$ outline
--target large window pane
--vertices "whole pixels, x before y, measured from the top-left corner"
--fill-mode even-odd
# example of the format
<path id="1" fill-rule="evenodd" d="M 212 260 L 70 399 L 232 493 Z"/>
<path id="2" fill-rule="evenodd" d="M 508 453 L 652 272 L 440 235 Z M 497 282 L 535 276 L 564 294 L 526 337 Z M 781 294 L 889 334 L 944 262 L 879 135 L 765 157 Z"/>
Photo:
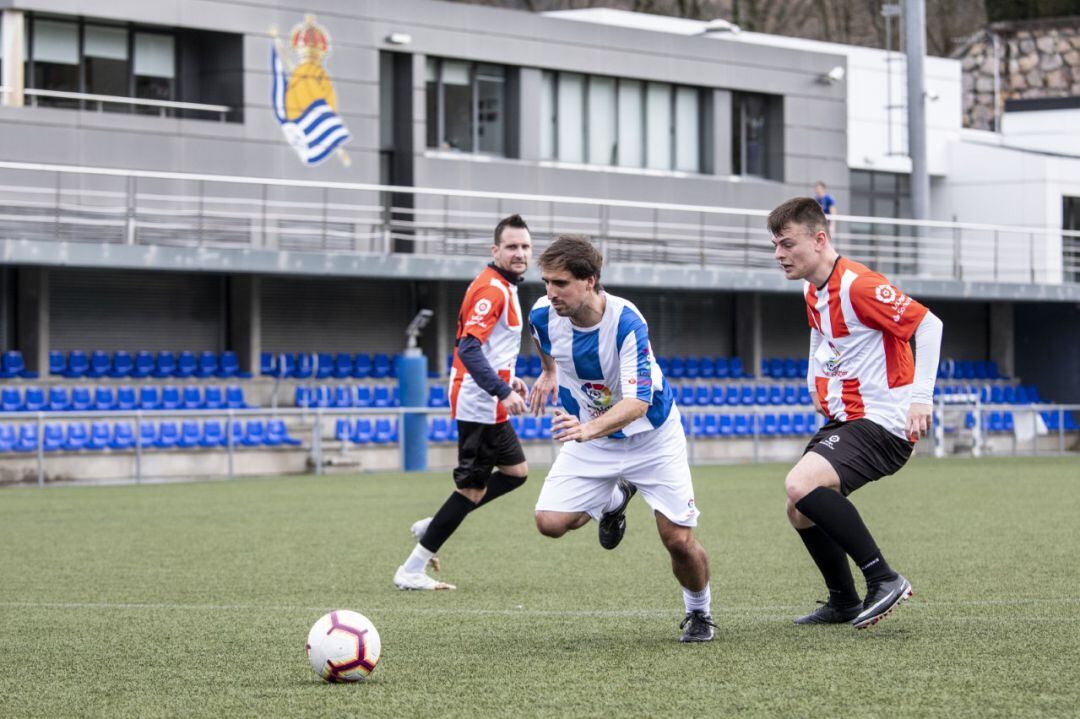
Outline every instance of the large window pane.
<path id="1" fill-rule="evenodd" d="M 613 78 L 599 77 L 589 77 L 587 114 L 588 118 L 588 138 L 587 161 L 592 164 L 613 165 L 615 161 L 616 129 L 616 103 L 615 82 Z"/>
<path id="2" fill-rule="evenodd" d="M 84 56 L 86 92 L 94 94 L 124 96 L 129 95 L 128 46 L 128 34 L 125 28 L 121 28 L 87 25 L 84 30 Z M 115 109 L 128 110 L 127 106 L 106 105 L 104 109 Z"/>
<path id="3" fill-rule="evenodd" d="M 505 154 L 505 80 L 503 67 L 481 64 L 477 71 L 477 89 L 478 105 L 477 109 L 478 127 L 478 148 L 480 152 Z"/>
<path id="4" fill-rule="evenodd" d="M 560 73 L 558 78 L 557 93 L 557 140 L 558 156 L 561 161 L 584 163 L 584 76 L 576 73 Z"/>
<path id="5" fill-rule="evenodd" d="M 454 61 L 443 61 L 442 66 L 444 133 L 442 140 L 446 149 L 468 152 L 473 151 L 472 132 L 472 121 L 473 99 L 469 63 Z"/>
<path id="6" fill-rule="evenodd" d="M 698 172 L 700 168 L 700 129 L 699 90 L 692 88 L 681 88 L 676 89 L 675 122 L 676 169 L 691 172 Z"/>
<path id="7" fill-rule="evenodd" d="M 438 129 L 440 118 L 438 96 L 438 61 L 432 58 L 426 58 L 426 134 L 428 147 L 436 148 L 440 146 Z"/>
<path id="8" fill-rule="evenodd" d="M 33 19 L 32 44 L 33 70 L 30 86 L 37 89 L 71 92 L 79 92 L 78 26 L 74 23 Z M 65 99 L 38 97 L 35 103 L 44 106 L 67 107 L 78 107 L 78 101 Z"/>
<path id="9" fill-rule="evenodd" d="M 173 100 L 175 89 L 175 59 L 174 38 L 170 35 L 155 33 L 134 33 L 134 57 L 135 97 L 156 100 Z M 158 108 L 137 107 L 135 111 L 148 114 L 161 114 Z"/>
<path id="10" fill-rule="evenodd" d="M 647 137 L 646 152 L 647 166 L 652 169 L 672 169 L 672 135 L 672 107 L 671 86 L 663 83 L 647 83 L 647 112 L 646 127 Z"/>
<path id="11" fill-rule="evenodd" d="M 617 149 L 618 165 L 626 167 L 643 167 L 643 90 L 641 81 L 620 80 L 618 84 L 618 145 Z"/>
<path id="12" fill-rule="evenodd" d="M 555 114 L 556 74 L 546 71 L 542 73 L 540 104 L 540 156 L 544 159 L 555 159 L 556 118 Z"/>

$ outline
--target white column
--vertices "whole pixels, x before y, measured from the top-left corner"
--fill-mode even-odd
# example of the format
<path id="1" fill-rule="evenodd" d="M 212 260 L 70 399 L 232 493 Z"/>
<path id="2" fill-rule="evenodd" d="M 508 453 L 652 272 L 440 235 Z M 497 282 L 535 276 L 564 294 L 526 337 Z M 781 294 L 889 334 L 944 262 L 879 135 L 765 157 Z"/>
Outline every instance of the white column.
<path id="1" fill-rule="evenodd" d="M 24 13 L 18 10 L 4 9 L 2 15 L 2 30 L 3 66 L 0 84 L 5 90 L 0 98 L 0 104 L 7 106 L 24 106 L 24 54 L 25 28 Z"/>

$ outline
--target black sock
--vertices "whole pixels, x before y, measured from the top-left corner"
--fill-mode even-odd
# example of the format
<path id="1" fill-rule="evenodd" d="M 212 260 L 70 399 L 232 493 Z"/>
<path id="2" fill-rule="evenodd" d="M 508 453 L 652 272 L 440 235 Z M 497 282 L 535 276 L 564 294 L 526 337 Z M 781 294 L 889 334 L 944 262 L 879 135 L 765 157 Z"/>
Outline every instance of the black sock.
<path id="1" fill-rule="evenodd" d="M 860 598 L 857 594 L 851 572 L 847 553 L 816 525 L 809 528 L 796 530 L 810 555 L 818 567 L 829 591 L 829 603 L 838 607 L 848 607 L 859 602 Z"/>
<path id="2" fill-rule="evenodd" d="M 476 506 L 477 508 L 481 507 L 497 498 L 506 494 L 516 489 L 524 484 L 527 478 L 509 475 L 503 473 L 499 471 L 495 471 L 491 475 L 488 481 L 485 495 Z"/>
<path id="3" fill-rule="evenodd" d="M 838 492 L 819 486 L 796 503 L 796 509 L 808 518 L 833 540 L 852 558 L 862 571 L 868 583 L 892 580 L 896 575 L 884 559 L 873 538 L 853 504 Z"/>
<path id="4" fill-rule="evenodd" d="M 442 545 L 454 532 L 462 522 L 468 513 L 478 506 L 456 490 L 448 498 L 433 517 L 428 527 L 419 543 L 431 552 L 438 552 Z"/>

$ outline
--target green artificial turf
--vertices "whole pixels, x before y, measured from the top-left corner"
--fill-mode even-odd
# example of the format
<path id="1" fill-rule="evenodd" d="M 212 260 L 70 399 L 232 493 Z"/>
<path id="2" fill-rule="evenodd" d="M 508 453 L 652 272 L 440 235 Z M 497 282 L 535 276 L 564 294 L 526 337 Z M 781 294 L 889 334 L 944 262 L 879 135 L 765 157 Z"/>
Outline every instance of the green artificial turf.
<path id="1" fill-rule="evenodd" d="M 890 563 L 912 580 L 916 597 L 875 627 L 858 633 L 849 627 L 794 627 L 790 620 L 825 596 L 820 579 L 783 513 L 783 465 L 695 468 L 697 504 L 703 510 L 698 535 L 711 556 L 717 637 L 710 645 L 679 645 L 677 638 L 683 603 L 646 506 L 638 497 L 630 506 L 627 537 L 617 551 L 605 552 L 597 545 L 595 524 L 556 541 L 536 533 L 531 511 L 544 474 L 536 470 L 524 488 L 471 515 L 442 550 L 443 578 L 460 586 L 456 592 L 398 593 L 390 579 L 411 548 L 410 522 L 432 513 L 452 487 L 446 474 L 276 478 L 151 486 L 22 488 L 0 490 L 0 717 L 305 716 L 610 716 L 955 717 L 1075 716 L 1080 709 L 1080 460 L 1038 459 L 915 461 L 898 475 L 861 490 L 854 499 Z M 336 607 L 357 610 L 372 619 L 383 637 L 383 659 L 370 680 L 360 685 L 325 685 L 311 672 L 303 649 L 308 628 L 320 615 Z"/>

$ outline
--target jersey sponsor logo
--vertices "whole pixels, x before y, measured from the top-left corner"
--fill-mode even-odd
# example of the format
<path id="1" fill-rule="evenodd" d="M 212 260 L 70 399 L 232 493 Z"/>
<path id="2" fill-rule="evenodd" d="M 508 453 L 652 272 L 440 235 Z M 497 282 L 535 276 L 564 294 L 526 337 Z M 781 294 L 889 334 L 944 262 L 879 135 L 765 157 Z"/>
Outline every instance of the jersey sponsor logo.
<path id="1" fill-rule="evenodd" d="M 886 305 L 890 305 L 893 312 L 892 320 L 898 324 L 912 301 L 912 299 L 897 290 L 893 287 L 887 284 L 882 284 L 875 287 L 875 296 L 878 301 Z"/>
<path id="2" fill-rule="evenodd" d="M 601 383 L 586 382 L 581 385 L 581 389 L 590 403 L 587 409 L 592 419 L 600 416 L 610 409 L 612 402 L 612 394 L 611 389 Z"/>
<path id="3" fill-rule="evenodd" d="M 816 356 L 820 363 L 822 374 L 831 378 L 842 378 L 847 376 L 850 372 L 842 367 L 842 356 L 840 350 L 832 341 L 825 339 L 816 354 Z"/>
<path id="4" fill-rule="evenodd" d="M 491 301 L 485 298 L 481 298 L 474 304 L 472 315 L 465 325 L 477 325 L 484 326 L 486 317 L 492 307 Z"/>
<path id="5" fill-rule="evenodd" d="M 841 439 L 839 435 L 831 435 L 820 442 L 821 445 L 833 450 L 835 446 Z"/>

